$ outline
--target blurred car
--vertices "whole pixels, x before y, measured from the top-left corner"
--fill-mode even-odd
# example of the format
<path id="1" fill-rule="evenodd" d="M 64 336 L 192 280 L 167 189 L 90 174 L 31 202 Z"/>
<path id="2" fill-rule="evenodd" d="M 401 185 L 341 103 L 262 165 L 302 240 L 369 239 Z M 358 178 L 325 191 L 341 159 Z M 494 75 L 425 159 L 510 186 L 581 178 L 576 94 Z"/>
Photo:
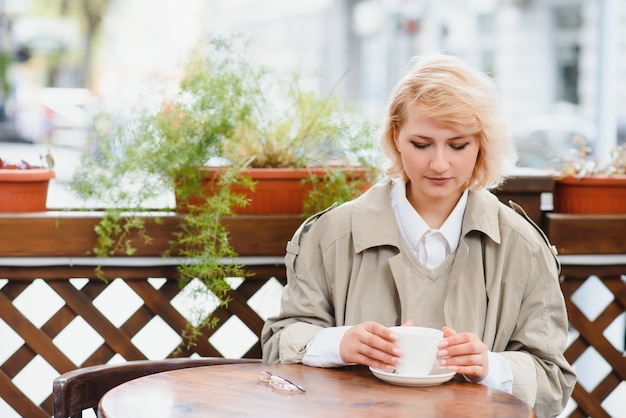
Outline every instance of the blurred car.
<path id="1" fill-rule="evenodd" d="M 579 140 L 584 140 L 587 145 L 593 149 L 596 141 L 597 131 L 595 124 L 583 118 L 575 112 L 570 110 L 534 115 L 529 118 L 522 124 L 523 128 L 518 132 L 514 136 L 519 155 L 518 166 L 543 169 L 548 168 L 561 158 L 566 158 L 579 147 Z"/>

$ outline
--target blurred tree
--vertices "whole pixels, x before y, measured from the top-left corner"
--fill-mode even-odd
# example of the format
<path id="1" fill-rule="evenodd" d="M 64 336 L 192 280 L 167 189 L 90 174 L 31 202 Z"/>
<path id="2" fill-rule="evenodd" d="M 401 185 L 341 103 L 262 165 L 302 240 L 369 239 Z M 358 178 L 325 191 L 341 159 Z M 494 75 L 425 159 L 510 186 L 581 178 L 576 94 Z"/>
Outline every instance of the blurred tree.
<path id="1" fill-rule="evenodd" d="M 0 50 L 0 122 L 6 121 L 5 102 L 10 93 L 11 86 L 7 75 L 9 66 L 11 61 L 9 54 L 5 50 Z"/>
<path id="2" fill-rule="evenodd" d="M 66 16 L 75 15 L 81 19 L 85 29 L 85 35 L 83 42 L 82 58 L 78 70 L 78 84 L 82 86 L 88 86 L 91 81 L 92 60 L 93 54 L 94 40 L 101 23 L 111 4 L 111 0 L 56 0 L 59 4 L 59 12 L 61 16 Z"/>

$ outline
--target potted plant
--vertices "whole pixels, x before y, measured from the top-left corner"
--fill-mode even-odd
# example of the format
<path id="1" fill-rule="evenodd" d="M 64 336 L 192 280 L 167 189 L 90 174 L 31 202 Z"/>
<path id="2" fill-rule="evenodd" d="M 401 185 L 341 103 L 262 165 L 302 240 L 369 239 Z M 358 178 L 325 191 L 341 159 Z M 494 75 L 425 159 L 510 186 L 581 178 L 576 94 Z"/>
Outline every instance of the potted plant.
<path id="1" fill-rule="evenodd" d="M 588 214 L 626 214 L 626 148 L 623 144 L 611 150 L 608 161 L 603 163 L 600 159 L 591 156 L 591 150 L 582 138 L 574 138 L 574 142 L 579 146 L 573 151 L 573 157 L 560 159 L 553 192 L 553 210 L 557 213 Z"/>
<path id="2" fill-rule="evenodd" d="M 40 165 L 33 165 L 24 160 L 17 163 L 13 163 L 0 158 L 0 212 L 32 212 L 45 211 L 49 183 L 50 179 L 55 177 L 55 173 L 52 168 L 54 164 L 51 154 L 49 152 L 44 158 L 42 155 L 42 161 Z"/>
<path id="3" fill-rule="evenodd" d="M 255 65 L 246 59 L 238 58 L 236 66 L 253 77 L 245 82 L 251 111 L 232 124 L 233 130 L 222 138 L 221 147 L 212 157 L 220 156 L 218 161 L 250 180 L 246 187 L 234 187 L 233 191 L 242 194 L 245 204 L 234 207 L 234 212 L 240 214 L 298 214 L 304 216 L 325 208 L 328 198 L 343 201 L 353 198 L 372 183 L 377 174 L 377 164 L 374 164 L 373 127 L 355 112 L 347 102 L 332 94 L 323 95 L 305 87 L 304 72 L 298 70 L 286 73 Z M 206 164 L 201 168 L 201 180 L 204 190 L 212 190 L 216 179 L 225 167 Z M 179 113 L 181 107 L 171 106 L 164 119 L 176 136 L 179 123 L 186 116 Z M 197 195 L 187 196 L 177 189 L 178 207 L 183 209 L 188 202 L 198 203 Z M 206 74 L 207 67 L 192 67 L 201 74 Z M 204 65 L 214 66 L 210 61 L 203 61 Z M 198 190 L 194 180 L 192 190 Z M 235 54 L 230 48 L 227 54 Z M 213 92 L 204 91 L 211 97 Z M 327 200 L 318 198 L 327 195 Z"/>
<path id="4" fill-rule="evenodd" d="M 373 127 L 361 118 L 343 101 L 331 94 L 321 95 L 305 87 L 303 72 L 282 73 L 255 63 L 248 58 L 245 38 L 213 38 L 205 45 L 194 49 L 184 67 L 184 73 L 175 95 L 165 96 L 161 102 L 140 109 L 127 120 L 103 116 L 97 119 L 97 151 L 86 154 L 74 177 L 73 188 L 81 197 L 106 201 L 111 208 L 96 230 L 99 244 L 95 251 L 97 255 L 131 254 L 134 250 L 126 238 L 130 229 L 142 230 L 143 226 L 134 213 L 144 211 L 148 201 L 166 191 L 175 190 L 178 210 L 182 220 L 175 244 L 178 253 L 193 261 L 178 268 L 183 287 L 193 279 L 202 280 L 206 291 L 217 298 L 218 306 L 228 304 L 227 293 L 230 288 L 224 278 L 245 276 L 244 266 L 220 263 L 224 258 L 235 259 L 238 254 L 228 241 L 228 233 L 220 220 L 267 198 L 258 198 L 255 193 L 264 189 L 254 174 L 294 170 L 299 176 L 297 186 L 309 186 L 310 199 L 296 208 L 296 214 L 325 208 L 329 201 L 342 202 L 352 198 L 374 180 L 377 153 L 373 146 Z M 197 335 L 201 328 L 214 323 L 209 314 L 202 313 L 187 331 L 187 336 Z M 356 175 L 358 183 L 349 182 Z M 275 194 L 275 185 L 268 189 Z"/>

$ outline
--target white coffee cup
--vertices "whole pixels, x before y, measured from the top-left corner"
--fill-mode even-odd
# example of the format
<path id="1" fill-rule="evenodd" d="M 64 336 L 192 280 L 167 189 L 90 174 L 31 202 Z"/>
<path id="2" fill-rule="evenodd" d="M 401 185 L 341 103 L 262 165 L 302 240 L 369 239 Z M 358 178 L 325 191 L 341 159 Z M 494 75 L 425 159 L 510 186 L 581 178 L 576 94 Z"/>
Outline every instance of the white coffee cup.
<path id="1" fill-rule="evenodd" d="M 428 376 L 435 365 L 438 349 L 437 345 L 443 338 L 443 330 L 423 327 L 405 326 L 390 327 L 390 329 L 399 336 L 395 343 L 399 346 L 403 353 L 399 363 L 396 367 L 396 374 L 407 376 Z"/>

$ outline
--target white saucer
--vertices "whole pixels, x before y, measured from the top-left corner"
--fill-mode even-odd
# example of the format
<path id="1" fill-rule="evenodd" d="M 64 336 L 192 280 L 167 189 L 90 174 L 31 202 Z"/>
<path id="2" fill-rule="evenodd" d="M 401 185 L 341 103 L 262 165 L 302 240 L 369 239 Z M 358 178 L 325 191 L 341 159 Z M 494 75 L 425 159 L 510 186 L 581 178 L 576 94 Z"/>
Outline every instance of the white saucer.
<path id="1" fill-rule="evenodd" d="M 370 367 L 369 368 L 376 377 L 386 382 L 397 385 L 421 387 L 438 385 L 448 381 L 455 375 L 455 372 L 449 371 L 446 369 L 439 369 L 426 376 L 407 376 L 399 375 L 393 372 L 386 371 Z"/>

